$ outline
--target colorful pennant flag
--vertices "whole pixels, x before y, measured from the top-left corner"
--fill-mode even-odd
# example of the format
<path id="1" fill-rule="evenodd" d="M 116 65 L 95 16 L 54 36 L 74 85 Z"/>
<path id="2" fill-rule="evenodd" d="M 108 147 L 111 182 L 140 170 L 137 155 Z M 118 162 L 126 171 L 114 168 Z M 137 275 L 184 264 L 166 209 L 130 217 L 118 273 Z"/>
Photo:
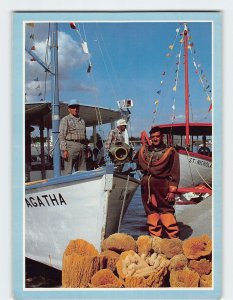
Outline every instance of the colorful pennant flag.
<path id="1" fill-rule="evenodd" d="M 209 113 L 212 109 L 212 102 L 209 107 L 208 111 Z"/>
<path id="2" fill-rule="evenodd" d="M 174 46 L 175 45 L 169 45 L 169 49 L 172 50 L 173 50 Z"/>
<path id="3" fill-rule="evenodd" d="M 87 69 L 87 73 L 90 73 L 92 69 L 92 66 L 90 62 Z"/>
<path id="4" fill-rule="evenodd" d="M 89 53 L 88 48 L 87 42 L 83 42 L 81 43 L 82 49 L 84 54 L 88 54 Z"/>
<path id="5" fill-rule="evenodd" d="M 70 26 L 72 29 L 76 29 L 76 25 L 73 21 L 72 23 L 71 21 Z"/>
<path id="6" fill-rule="evenodd" d="M 209 95 L 207 97 L 207 101 L 211 101 L 211 99 Z"/>
<path id="7" fill-rule="evenodd" d="M 176 89 L 176 84 L 173 88 L 173 91 L 176 91 L 177 87 Z"/>

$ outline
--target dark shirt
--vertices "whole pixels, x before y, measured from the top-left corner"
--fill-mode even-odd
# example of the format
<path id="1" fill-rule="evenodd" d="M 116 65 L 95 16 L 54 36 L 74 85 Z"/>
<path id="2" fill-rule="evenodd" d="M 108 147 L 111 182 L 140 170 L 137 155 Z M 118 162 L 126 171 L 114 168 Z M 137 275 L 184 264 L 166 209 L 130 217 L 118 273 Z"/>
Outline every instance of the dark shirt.
<path id="1" fill-rule="evenodd" d="M 211 156 L 211 152 L 209 148 L 205 146 L 204 146 L 200 147 L 200 149 L 198 151 L 198 153 L 203 155 L 210 156 Z"/>

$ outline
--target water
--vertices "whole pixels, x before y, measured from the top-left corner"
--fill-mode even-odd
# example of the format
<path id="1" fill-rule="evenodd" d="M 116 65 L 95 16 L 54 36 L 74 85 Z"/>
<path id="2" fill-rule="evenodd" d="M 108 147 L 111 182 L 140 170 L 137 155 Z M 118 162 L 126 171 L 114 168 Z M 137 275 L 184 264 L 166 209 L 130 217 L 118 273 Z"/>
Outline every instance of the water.
<path id="1" fill-rule="evenodd" d="M 141 190 L 140 186 L 139 186 L 128 208 L 122 221 L 122 223 L 120 228 L 120 232 L 125 233 L 126 233 L 132 236 L 136 239 L 139 236 L 144 234 L 148 234 L 146 223 L 146 216 L 143 205 L 141 199 Z"/>

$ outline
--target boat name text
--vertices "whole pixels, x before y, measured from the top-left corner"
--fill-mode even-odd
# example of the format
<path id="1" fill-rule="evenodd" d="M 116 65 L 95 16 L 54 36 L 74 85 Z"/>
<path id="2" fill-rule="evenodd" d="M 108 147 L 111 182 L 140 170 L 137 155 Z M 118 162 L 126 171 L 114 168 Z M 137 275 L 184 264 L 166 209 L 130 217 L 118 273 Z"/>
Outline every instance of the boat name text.
<path id="1" fill-rule="evenodd" d="M 59 193 L 58 195 L 52 194 L 30 197 L 25 198 L 25 200 L 27 207 L 37 207 L 54 206 L 67 205 L 66 201 L 65 200 L 61 194 Z"/>
<path id="2" fill-rule="evenodd" d="M 198 159 L 191 157 L 189 159 L 189 163 L 193 163 L 203 166 L 210 168 L 212 167 L 212 163 L 210 162 L 199 159 Z"/>

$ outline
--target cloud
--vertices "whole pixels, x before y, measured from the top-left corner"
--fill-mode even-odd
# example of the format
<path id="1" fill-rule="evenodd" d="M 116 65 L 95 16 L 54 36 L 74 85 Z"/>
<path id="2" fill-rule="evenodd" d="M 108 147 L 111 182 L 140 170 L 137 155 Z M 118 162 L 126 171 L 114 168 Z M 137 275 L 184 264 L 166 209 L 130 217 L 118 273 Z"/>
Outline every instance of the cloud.
<path id="1" fill-rule="evenodd" d="M 78 82 L 74 80 L 75 73 L 83 66 L 87 66 L 89 59 L 89 54 L 84 54 L 82 50 L 81 45 L 78 41 L 76 41 L 69 35 L 64 32 L 58 32 L 58 58 L 59 64 L 58 68 L 59 76 L 59 87 L 62 91 L 63 88 L 72 90 L 76 91 L 89 92 L 97 92 L 96 88 L 92 86 L 82 82 L 80 78 Z M 39 100 L 36 98 L 37 92 L 42 92 L 44 95 L 45 81 L 46 79 L 46 86 L 47 92 L 50 92 L 50 85 L 51 75 L 47 72 L 45 72 L 44 68 L 37 63 L 36 61 L 32 61 L 32 57 L 26 52 L 25 59 L 25 87 L 27 96 L 27 100 Z M 27 38 L 26 43 L 27 47 L 32 48 L 30 47 L 35 46 L 35 50 L 32 51 L 43 61 L 47 61 L 47 65 L 50 65 L 51 58 L 49 49 L 47 44 L 47 40 L 42 38 L 42 32 L 45 31 L 45 27 L 43 24 L 43 29 L 44 30 L 40 29 L 40 39 L 31 40 Z M 37 81 L 35 85 L 35 78 L 38 78 L 38 81 L 40 81 L 40 91 L 35 88 L 39 86 Z"/>
<path id="2" fill-rule="evenodd" d="M 98 89 L 94 86 L 85 84 L 78 81 L 73 80 L 71 81 L 67 80 L 63 80 L 62 82 L 61 80 L 60 86 L 61 90 L 62 90 L 66 89 L 70 91 L 68 92 L 76 91 L 85 92 L 89 92 L 97 94 L 98 93 Z"/>
<path id="3" fill-rule="evenodd" d="M 185 120 L 185 115 L 181 114 L 177 115 L 175 117 L 176 120 L 183 121 Z"/>

